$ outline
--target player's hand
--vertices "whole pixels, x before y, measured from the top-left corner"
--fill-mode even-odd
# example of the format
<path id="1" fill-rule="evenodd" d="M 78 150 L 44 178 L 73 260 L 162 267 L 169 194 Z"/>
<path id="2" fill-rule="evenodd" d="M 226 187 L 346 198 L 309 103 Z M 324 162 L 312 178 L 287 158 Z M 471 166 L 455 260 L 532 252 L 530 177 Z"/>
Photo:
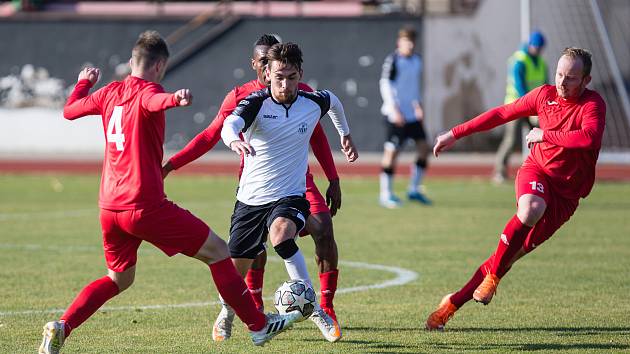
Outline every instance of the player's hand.
<path id="1" fill-rule="evenodd" d="M 419 105 L 414 108 L 414 113 L 417 121 L 422 122 L 424 118 L 424 112 L 423 108 Z"/>
<path id="2" fill-rule="evenodd" d="M 528 148 L 532 148 L 531 147 L 534 143 L 538 143 L 543 141 L 543 130 L 539 128 L 535 127 L 526 135 L 526 140 Z"/>
<path id="3" fill-rule="evenodd" d="M 339 180 L 330 180 L 328 188 L 326 192 L 326 203 L 330 209 L 331 216 L 336 216 L 337 210 L 341 209 L 341 200 L 342 202 Z"/>
<path id="4" fill-rule="evenodd" d="M 85 79 L 89 80 L 92 86 L 96 84 L 100 78 L 100 70 L 97 68 L 90 67 L 86 67 L 79 73 L 77 82 L 78 81 L 85 80 Z"/>
<path id="5" fill-rule="evenodd" d="M 446 150 L 453 146 L 455 144 L 456 140 L 456 139 L 451 131 L 449 129 L 449 131 L 440 135 L 436 138 L 436 143 L 433 149 L 434 156 L 437 157 L 441 151 Z"/>
<path id="6" fill-rule="evenodd" d="M 170 161 L 163 166 L 161 171 L 162 173 L 162 177 L 164 180 L 173 169 L 174 169 Z"/>
<path id="7" fill-rule="evenodd" d="M 189 89 L 180 89 L 174 93 L 175 98 L 178 103 L 179 106 L 189 106 L 192 102 L 192 94 L 191 94 Z"/>
<path id="8" fill-rule="evenodd" d="M 406 122 L 404 117 L 398 108 L 395 108 L 394 111 L 393 124 L 398 127 L 404 127 L 404 126 Z"/>
<path id="9" fill-rule="evenodd" d="M 255 152 L 253 148 L 247 143 L 241 140 L 236 140 L 230 143 L 230 149 L 242 156 L 246 156 L 252 154 L 250 155 L 255 156 Z"/>
<path id="10" fill-rule="evenodd" d="M 341 144 L 342 148 L 341 150 L 345 155 L 348 162 L 352 162 L 356 161 L 359 155 L 358 156 L 358 151 L 355 146 L 350 135 L 345 136 L 341 137 Z"/>

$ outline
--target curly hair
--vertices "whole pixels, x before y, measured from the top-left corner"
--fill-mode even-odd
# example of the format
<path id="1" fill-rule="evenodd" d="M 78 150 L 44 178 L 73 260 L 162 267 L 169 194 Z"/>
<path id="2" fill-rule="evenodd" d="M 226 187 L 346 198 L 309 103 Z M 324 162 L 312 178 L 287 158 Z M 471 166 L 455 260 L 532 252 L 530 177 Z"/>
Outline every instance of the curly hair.
<path id="1" fill-rule="evenodd" d="M 280 41 L 275 34 L 264 34 L 254 43 L 254 47 L 259 46 L 272 46 L 275 44 L 280 43 Z"/>

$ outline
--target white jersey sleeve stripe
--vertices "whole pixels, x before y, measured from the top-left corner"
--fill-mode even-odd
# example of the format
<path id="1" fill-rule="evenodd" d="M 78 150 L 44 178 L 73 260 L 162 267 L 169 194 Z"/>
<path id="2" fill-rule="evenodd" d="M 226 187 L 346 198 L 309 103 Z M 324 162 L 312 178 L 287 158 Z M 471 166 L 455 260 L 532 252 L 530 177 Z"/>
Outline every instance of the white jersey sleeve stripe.
<path id="1" fill-rule="evenodd" d="M 336 95 L 329 91 L 327 91 L 330 96 L 330 109 L 328 113 L 336 129 L 340 136 L 346 136 L 350 134 L 350 131 L 342 104 Z"/>

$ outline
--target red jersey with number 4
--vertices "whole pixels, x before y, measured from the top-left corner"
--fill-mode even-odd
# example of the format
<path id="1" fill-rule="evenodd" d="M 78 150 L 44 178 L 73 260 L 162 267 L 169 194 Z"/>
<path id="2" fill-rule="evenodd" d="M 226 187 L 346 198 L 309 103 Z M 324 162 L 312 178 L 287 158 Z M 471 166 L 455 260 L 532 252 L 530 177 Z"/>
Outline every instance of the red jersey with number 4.
<path id="1" fill-rule="evenodd" d="M 591 191 L 595 178 L 595 166 L 598 158 L 605 126 L 606 105 L 600 95 L 594 91 L 586 89 L 578 99 L 568 100 L 558 96 L 555 86 L 543 85 L 531 91 L 513 103 L 495 108 L 453 128 L 452 133 L 458 139 L 476 132 L 484 131 L 518 118 L 529 116 L 538 116 L 540 127 L 543 131 L 543 142 L 534 144 L 528 157 L 524 164 L 534 164 L 543 170 L 553 184 L 554 191 L 564 198 L 577 199 L 586 197 Z"/>
<path id="2" fill-rule="evenodd" d="M 92 85 L 89 80 L 82 80 L 77 83 L 64 108 L 64 117 L 71 120 L 88 115 L 101 115 L 106 141 L 99 197 L 99 206 L 104 209 L 117 210 L 143 209 L 157 204 L 165 199 L 161 169 L 165 124 L 164 110 L 178 105 L 173 94 L 165 93 L 161 85 L 129 75 L 124 81 L 111 83 L 89 95 L 89 91 Z"/>

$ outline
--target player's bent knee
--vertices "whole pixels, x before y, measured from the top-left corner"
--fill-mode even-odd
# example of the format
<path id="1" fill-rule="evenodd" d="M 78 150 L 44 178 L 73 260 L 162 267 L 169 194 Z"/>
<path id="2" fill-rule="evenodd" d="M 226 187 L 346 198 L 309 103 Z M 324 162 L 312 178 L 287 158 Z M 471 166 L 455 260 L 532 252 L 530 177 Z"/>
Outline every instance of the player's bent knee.
<path id="1" fill-rule="evenodd" d="M 135 266 L 134 266 L 127 269 L 122 272 L 116 272 L 108 269 L 108 275 L 117 286 L 120 292 L 122 292 L 130 287 L 133 283 L 135 279 Z"/>
<path id="2" fill-rule="evenodd" d="M 287 218 L 279 217 L 274 220 L 269 228 L 269 237 L 271 242 L 273 246 L 277 245 L 282 242 L 295 237 L 297 233 L 297 227 L 293 221 Z"/>
<path id="3" fill-rule="evenodd" d="M 316 244 L 325 243 L 325 244 L 332 243 L 334 238 L 333 226 L 332 219 L 329 213 L 320 213 L 311 215 L 307 221 L 307 229 L 311 234 Z"/>
<path id="4" fill-rule="evenodd" d="M 518 217 L 521 222 L 526 225 L 531 226 L 535 225 L 542 217 L 546 209 L 546 203 L 544 199 L 538 196 L 534 195 L 522 195 L 519 199 L 517 214 Z"/>
<path id="5" fill-rule="evenodd" d="M 198 259 L 207 264 L 210 264 L 224 259 L 229 257 L 228 247 L 224 240 L 222 239 L 212 231 L 210 231 L 209 236 L 199 250 L 194 256 L 194 258 Z"/>

